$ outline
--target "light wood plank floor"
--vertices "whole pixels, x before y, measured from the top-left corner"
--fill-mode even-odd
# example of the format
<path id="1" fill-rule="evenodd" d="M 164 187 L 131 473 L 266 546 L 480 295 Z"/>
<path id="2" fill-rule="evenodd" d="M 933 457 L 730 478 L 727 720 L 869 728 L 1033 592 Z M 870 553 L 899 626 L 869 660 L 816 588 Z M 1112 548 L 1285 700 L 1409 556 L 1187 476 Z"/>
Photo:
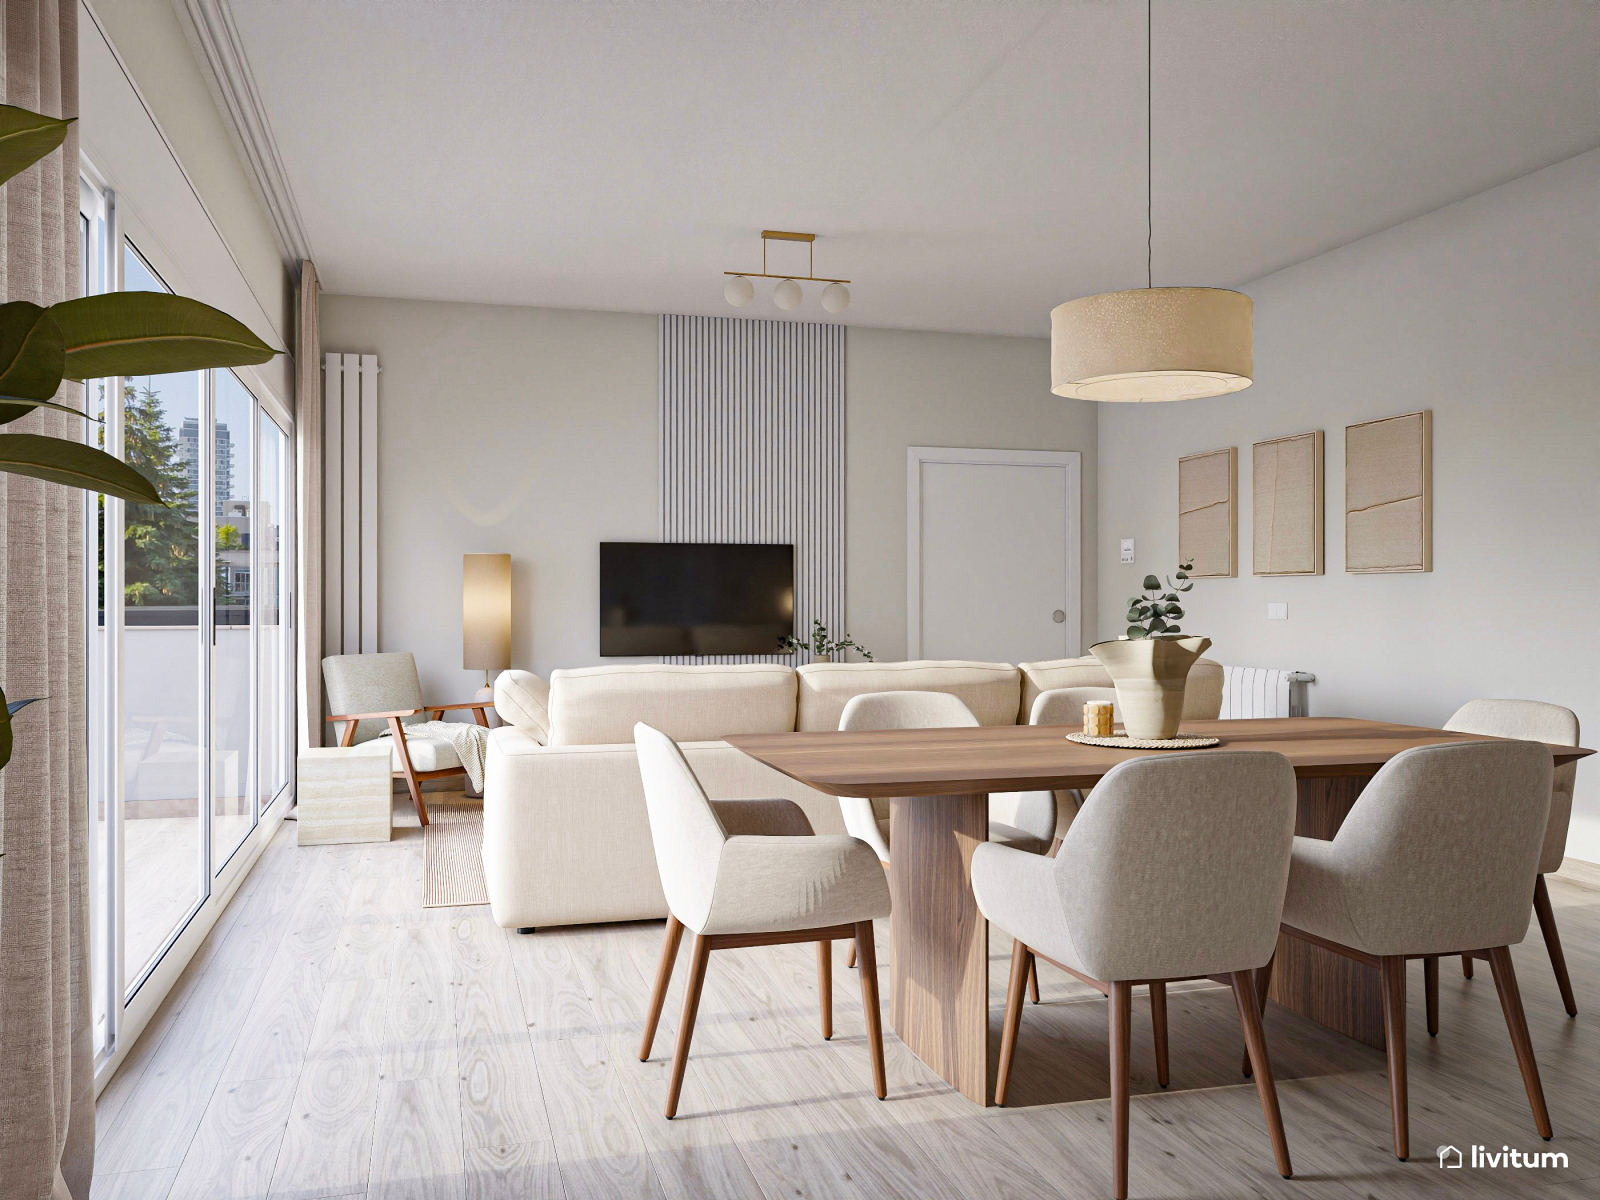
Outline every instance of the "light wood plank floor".
<path id="1" fill-rule="evenodd" d="M 286 824 L 101 1099 L 95 1200 L 242 1200 L 247 1197 L 490 1200 L 893 1198 L 1080 1198 L 1109 1194 L 1109 1097 L 1104 999 L 1049 967 L 1040 968 L 1044 1004 L 1026 1008 L 1011 1107 L 982 1111 L 951 1091 L 888 1035 L 889 1101 L 872 1097 L 856 975 L 835 946 L 835 1038 L 819 1039 L 814 948 L 804 945 L 719 952 L 712 958 L 679 1120 L 660 1117 L 685 953 L 651 1062 L 635 1056 L 662 926 L 655 922 L 514 933 L 495 926 L 486 907 L 421 908 L 421 832 L 400 808 L 392 843 L 298 849 Z M 1514 955 L 1558 1137 L 1538 1142 L 1487 969 L 1467 982 L 1453 959 L 1443 967 L 1441 1036 L 1425 1035 L 1419 965 L 1411 972 L 1410 1060 L 1413 1162 L 1392 1159 L 1383 1056 L 1273 1006 L 1267 1025 L 1297 1177 L 1277 1177 L 1253 1087 L 1239 1076 L 1240 1036 L 1230 994 L 1212 985 L 1181 985 L 1171 995 L 1172 1088 L 1156 1087 L 1146 997 L 1135 998 L 1130 1194 L 1137 1197 L 1395 1198 L 1540 1196 L 1560 1200 L 1600 1196 L 1600 891 L 1558 878 L 1551 887 L 1582 1012 L 1565 1018 L 1537 931 Z M 1565 1151 L 1567 1169 L 1440 1171 L 1430 1152 L 1441 1143 Z M 993 937 L 991 977 L 996 1033 L 1010 945 Z"/>

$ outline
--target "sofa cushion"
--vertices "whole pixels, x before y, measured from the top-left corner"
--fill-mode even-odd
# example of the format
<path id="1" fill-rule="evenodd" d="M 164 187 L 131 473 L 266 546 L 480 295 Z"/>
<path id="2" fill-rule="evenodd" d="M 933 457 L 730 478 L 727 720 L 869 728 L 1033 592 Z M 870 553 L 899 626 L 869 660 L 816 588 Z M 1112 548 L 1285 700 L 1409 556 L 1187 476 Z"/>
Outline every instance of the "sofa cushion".
<path id="1" fill-rule="evenodd" d="M 798 669 L 798 729 L 802 731 L 837 730 L 842 712 L 849 699 L 861 694 L 900 690 L 945 692 L 959 697 L 984 726 L 1016 724 L 1019 705 L 1020 675 L 1017 667 L 1003 663 L 923 660 L 893 663 L 812 663 Z"/>
<path id="2" fill-rule="evenodd" d="M 1041 692 L 1065 688 L 1114 686 L 1109 674 L 1095 657 L 1086 657 L 1019 664 L 1023 681 L 1018 723 L 1027 723 L 1035 700 Z M 1196 660 L 1190 671 L 1185 692 L 1183 718 L 1191 720 L 1215 719 L 1219 717 L 1222 703 L 1223 669 L 1219 663 L 1203 658 Z"/>
<path id="3" fill-rule="evenodd" d="M 494 683 L 494 707 L 500 718 L 508 724 L 531 734 L 541 743 L 548 743 L 550 720 L 548 709 L 550 684 L 540 677 L 530 672 L 512 669 L 502 671 Z"/>
<path id="4" fill-rule="evenodd" d="M 632 743 L 633 724 L 640 721 L 655 727 L 677 741 L 712 741 L 734 734 L 786 732 L 795 729 L 795 672 L 783 664 L 687 665 L 644 664 L 603 666 L 553 671 L 550 680 L 550 746 Z"/>

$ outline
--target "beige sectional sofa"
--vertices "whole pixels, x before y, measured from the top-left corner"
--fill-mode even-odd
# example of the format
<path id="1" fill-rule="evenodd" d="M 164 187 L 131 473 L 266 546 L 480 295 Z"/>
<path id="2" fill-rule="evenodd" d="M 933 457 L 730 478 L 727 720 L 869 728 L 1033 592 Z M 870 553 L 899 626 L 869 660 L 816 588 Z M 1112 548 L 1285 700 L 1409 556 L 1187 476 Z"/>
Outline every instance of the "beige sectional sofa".
<path id="1" fill-rule="evenodd" d="M 633 723 L 643 721 L 675 738 L 712 799 L 782 797 L 799 803 L 818 833 L 844 833 L 838 802 L 751 759 L 721 740 L 733 734 L 836 729 L 845 703 L 856 694 L 901 690 L 943 691 L 960 697 L 985 726 L 1025 722 L 1039 692 L 1064 687 L 1111 685 L 1096 659 L 1020 664 L 968 662 L 816 663 L 796 669 L 777 664 L 691 666 L 619 665 L 553 671 L 548 682 L 522 670 L 502 672 L 495 685 L 495 709 L 506 724 L 490 734 L 484 794 L 484 867 L 493 916 L 507 928 L 660 918 L 666 914 L 632 739 Z M 1193 718 L 1215 717 L 1221 709 L 1222 668 L 1202 658 L 1191 672 L 1185 715 Z"/>

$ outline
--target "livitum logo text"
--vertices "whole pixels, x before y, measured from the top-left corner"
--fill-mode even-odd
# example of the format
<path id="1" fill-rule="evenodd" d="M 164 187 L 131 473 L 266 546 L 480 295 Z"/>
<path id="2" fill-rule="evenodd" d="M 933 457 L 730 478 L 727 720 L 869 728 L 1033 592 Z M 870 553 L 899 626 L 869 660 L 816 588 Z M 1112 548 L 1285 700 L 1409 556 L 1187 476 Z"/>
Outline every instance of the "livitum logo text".
<path id="1" fill-rule="evenodd" d="M 1472 1145 L 1467 1154 L 1451 1144 L 1436 1149 L 1440 1168 L 1457 1169 L 1465 1167 L 1480 1168 L 1565 1168 L 1569 1165 L 1567 1153 L 1562 1152 L 1527 1151 L 1503 1145 L 1498 1151 L 1479 1145 Z"/>

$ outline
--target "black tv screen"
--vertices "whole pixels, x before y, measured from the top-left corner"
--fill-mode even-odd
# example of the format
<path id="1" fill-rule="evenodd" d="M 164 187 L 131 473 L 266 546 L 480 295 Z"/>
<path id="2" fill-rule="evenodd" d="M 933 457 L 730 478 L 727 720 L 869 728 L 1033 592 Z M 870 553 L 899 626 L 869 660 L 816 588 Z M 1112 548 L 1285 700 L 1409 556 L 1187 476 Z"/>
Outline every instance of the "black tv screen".
<path id="1" fill-rule="evenodd" d="M 793 632 L 794 554 L 790 544 L 741 544 L 612 542 L 600 544 L 600 655 L 609 656 L 748 654 L 779 654 L 779 638 Z"/>

